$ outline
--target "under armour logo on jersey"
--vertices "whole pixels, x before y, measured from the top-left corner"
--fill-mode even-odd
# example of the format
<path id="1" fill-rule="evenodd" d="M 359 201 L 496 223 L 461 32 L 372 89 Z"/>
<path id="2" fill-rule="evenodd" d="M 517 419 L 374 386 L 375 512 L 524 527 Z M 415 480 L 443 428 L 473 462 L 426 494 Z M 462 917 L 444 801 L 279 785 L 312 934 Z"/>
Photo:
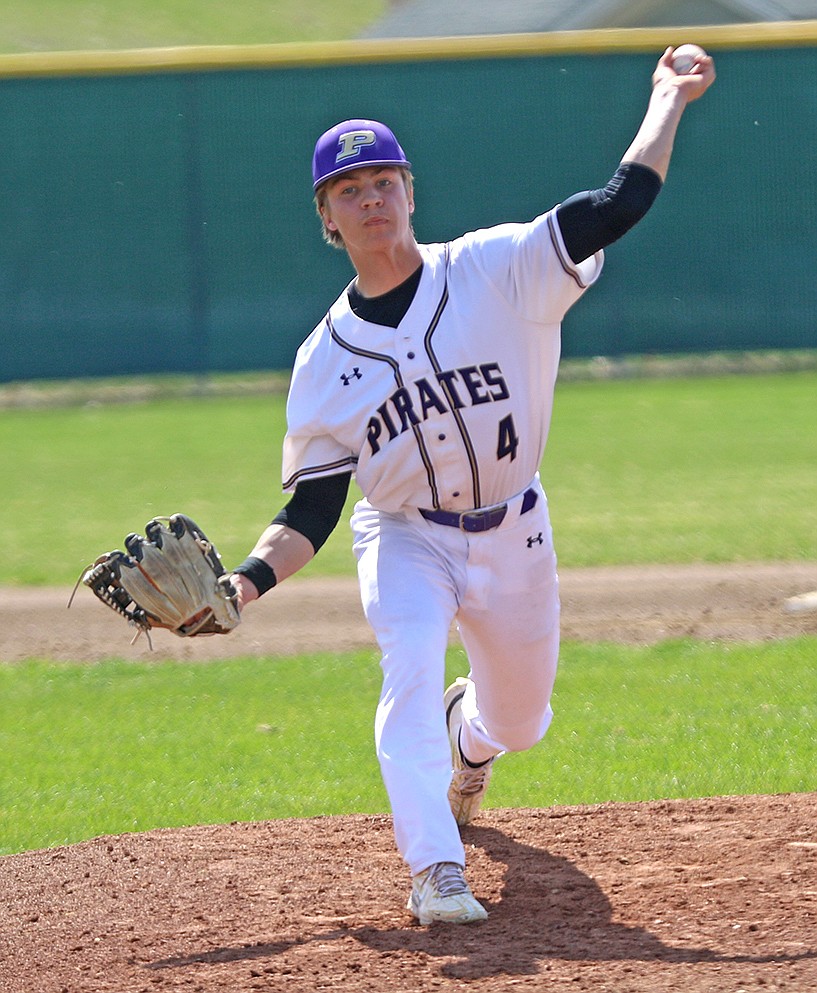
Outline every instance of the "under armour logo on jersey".
<path id="1" fill-rule="evenodd" d="M 359 367 L 354 367 L 351 374 L 341 374 L 340 378 L 345 386 L 350 385 L 352 379 L 361 379 L 362 375 L 360 372 Z"/>
<path id="2" fill-rule="evenodd" d="M 532 548 L 534 544 L 543 545 L 543 533 L 539 532 L 537 536 L 531 536 L 527 538 L 527 547 Z"/>
<path id="3" fill-rule="evenodd" d="M 377 138 L 373 130 L 359 130 L 344 133 L 339 136 L 339 142 L 340 150 L 336 157 L 336 164 L 346 159 L 359 156 L 362 147 L 375 144 Z"/>

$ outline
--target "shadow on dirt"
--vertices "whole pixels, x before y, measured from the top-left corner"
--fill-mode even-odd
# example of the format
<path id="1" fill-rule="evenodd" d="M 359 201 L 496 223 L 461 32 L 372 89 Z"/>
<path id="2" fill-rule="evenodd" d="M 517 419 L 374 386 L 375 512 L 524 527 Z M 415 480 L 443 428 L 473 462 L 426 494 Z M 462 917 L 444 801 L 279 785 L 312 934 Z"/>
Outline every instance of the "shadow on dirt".
<path id="1" fill-rule="evenodd" d="M 679 964 L 724 963 L 738 964 L 789 963 L 817 958 L 817 950 L 811 949 L 794 954 L 729 955 L 707 947 L 669 945 L 645 928 L 615 922 L 613 905 L 596 881 L 565 858 L 549 854 L 547 850 L 522 843 L 491 827 L 471 826 L 464 835 L 467 844 L 483 850 L 490 861 L 505 868 L 500 901 L 486 902 L 490 917 L 485 923 L 469 926 L 416 925 L 320 928 L 302 937 L 238 947 L 225 947 L 151 963 L 149 969 L 175 968 L 198 963 L 220 963 L 270 959 L 298 946 L 352 939 L 381 957 L 396 953 L 426 962 L 444 959 L 439 974 L 452 979 L 471 980 L 490 977 L 540 974 L 567 962 L 586 963 L 621 962 Z"/>

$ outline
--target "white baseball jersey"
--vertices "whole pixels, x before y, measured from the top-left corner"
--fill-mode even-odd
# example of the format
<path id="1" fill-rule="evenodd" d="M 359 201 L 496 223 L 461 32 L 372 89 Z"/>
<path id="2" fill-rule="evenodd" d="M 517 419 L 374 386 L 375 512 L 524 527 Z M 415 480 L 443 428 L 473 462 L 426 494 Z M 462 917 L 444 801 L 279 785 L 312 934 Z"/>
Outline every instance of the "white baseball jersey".
<path id="1" fill-rule="evenodd" d="M 470 233 L 447 244 L 419 245 L 424 267 L 414 301 L 396 329 L 362 321 L 351 311 L 345 290 L 297 352 L 287 407 L 288 429 L 284 444 L 283 487 L 291 492 L 299 481 L 351 470 L 370 505 L 390 513 L 406 508 L 465 510 L 497 504 L 520 492 L 534 478 L 543 456 L 551 418 L 553 392 L 560 354 L 560 328 L 565 313 L 598 277 L 603 264 L 603 252 L 576 266 L 568 257 L 553 209 L 528 223 L 509 223 Z"/>

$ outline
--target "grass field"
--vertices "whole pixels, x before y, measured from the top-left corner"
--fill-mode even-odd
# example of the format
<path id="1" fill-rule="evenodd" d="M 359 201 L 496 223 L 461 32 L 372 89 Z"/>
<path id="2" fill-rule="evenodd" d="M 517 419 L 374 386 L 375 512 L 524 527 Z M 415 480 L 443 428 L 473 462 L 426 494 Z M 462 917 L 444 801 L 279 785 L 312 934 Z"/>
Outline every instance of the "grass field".
<path id="1" fill-rule="evenodd" d="M 0 668 L 0 854 L 73 842 L 94 836 L 193 824 L 383 811 L 388 809 L 374 754 L 371 726 L 380 681 L 376 655 L 366 652 L 343 657 L 324 655 L 303 659 L 242 659 L 212 664 L 107 662 L 96 666 L 56 665 L 41 661 Z M 813 692 L 814 638 L 749 647 L 675 642 L 648 649 L 605 645 L 565 645 L 554 704 L 557 716 L 544 744 L 526 753 L 507 757 L 497 764 L 488 806 L 503 807 L 812 790 L 817 701 Z M 450 674 L 466 669 L 461 650 L 451 650 Z"/>
<path id="2" fill-rule="evenodd" d="M 239 45 L 347 39 L 357 36 L 362 28 L 381 15 L 387 6 L 386 0 L 354 0 L 341 4 L 328 0 L 311 0 L 307 4 L 289 0 L 236 0 L 227 7 L 208 0 L 142 0 L 128 4 L 80 0 L 0 0 L 0 53 L 109 49 L 201 45 Z"/>
<path id="3" fill-rule="evenodd" d="M 543 470 L 562 565 L 715 561 L 812 560 L 817 554 L 817 506 L 814 495 L 817 436 L 813 426 L 817 371 L 772 375 L 563 383 L 558 387 L 554 421 Z M 0 415 L 0 440 L 6 480 L 5 516 L 13 524 L 4 535 L 5 581 L 15 584 L 73 584 L 85 565 L 154 516 L 183 511 L 196 519 L 221 550 L 227 565 L 241 561 L 284 500 L 280 485 L 280 452 L 284 429 L 284 403 L 282 395 L 172 399 L 151 403 L 3 411 Z M 343 521 L 306 574 L 353 572 L 349 529 Z"/>

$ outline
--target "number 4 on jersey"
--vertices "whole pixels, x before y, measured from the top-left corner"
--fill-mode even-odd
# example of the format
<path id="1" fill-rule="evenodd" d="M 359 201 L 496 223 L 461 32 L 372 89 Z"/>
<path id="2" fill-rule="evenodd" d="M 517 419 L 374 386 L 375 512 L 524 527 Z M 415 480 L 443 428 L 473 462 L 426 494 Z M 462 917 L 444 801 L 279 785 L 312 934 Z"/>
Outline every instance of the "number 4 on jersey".
<path id="1" fill-rule="evenodd" d="M 499 459 L 509 456 L 511 461 L 515 459 L 519 441 L 512 414 L 509 414 L 499 422 L 497 454 L 497 458 Z"/>

